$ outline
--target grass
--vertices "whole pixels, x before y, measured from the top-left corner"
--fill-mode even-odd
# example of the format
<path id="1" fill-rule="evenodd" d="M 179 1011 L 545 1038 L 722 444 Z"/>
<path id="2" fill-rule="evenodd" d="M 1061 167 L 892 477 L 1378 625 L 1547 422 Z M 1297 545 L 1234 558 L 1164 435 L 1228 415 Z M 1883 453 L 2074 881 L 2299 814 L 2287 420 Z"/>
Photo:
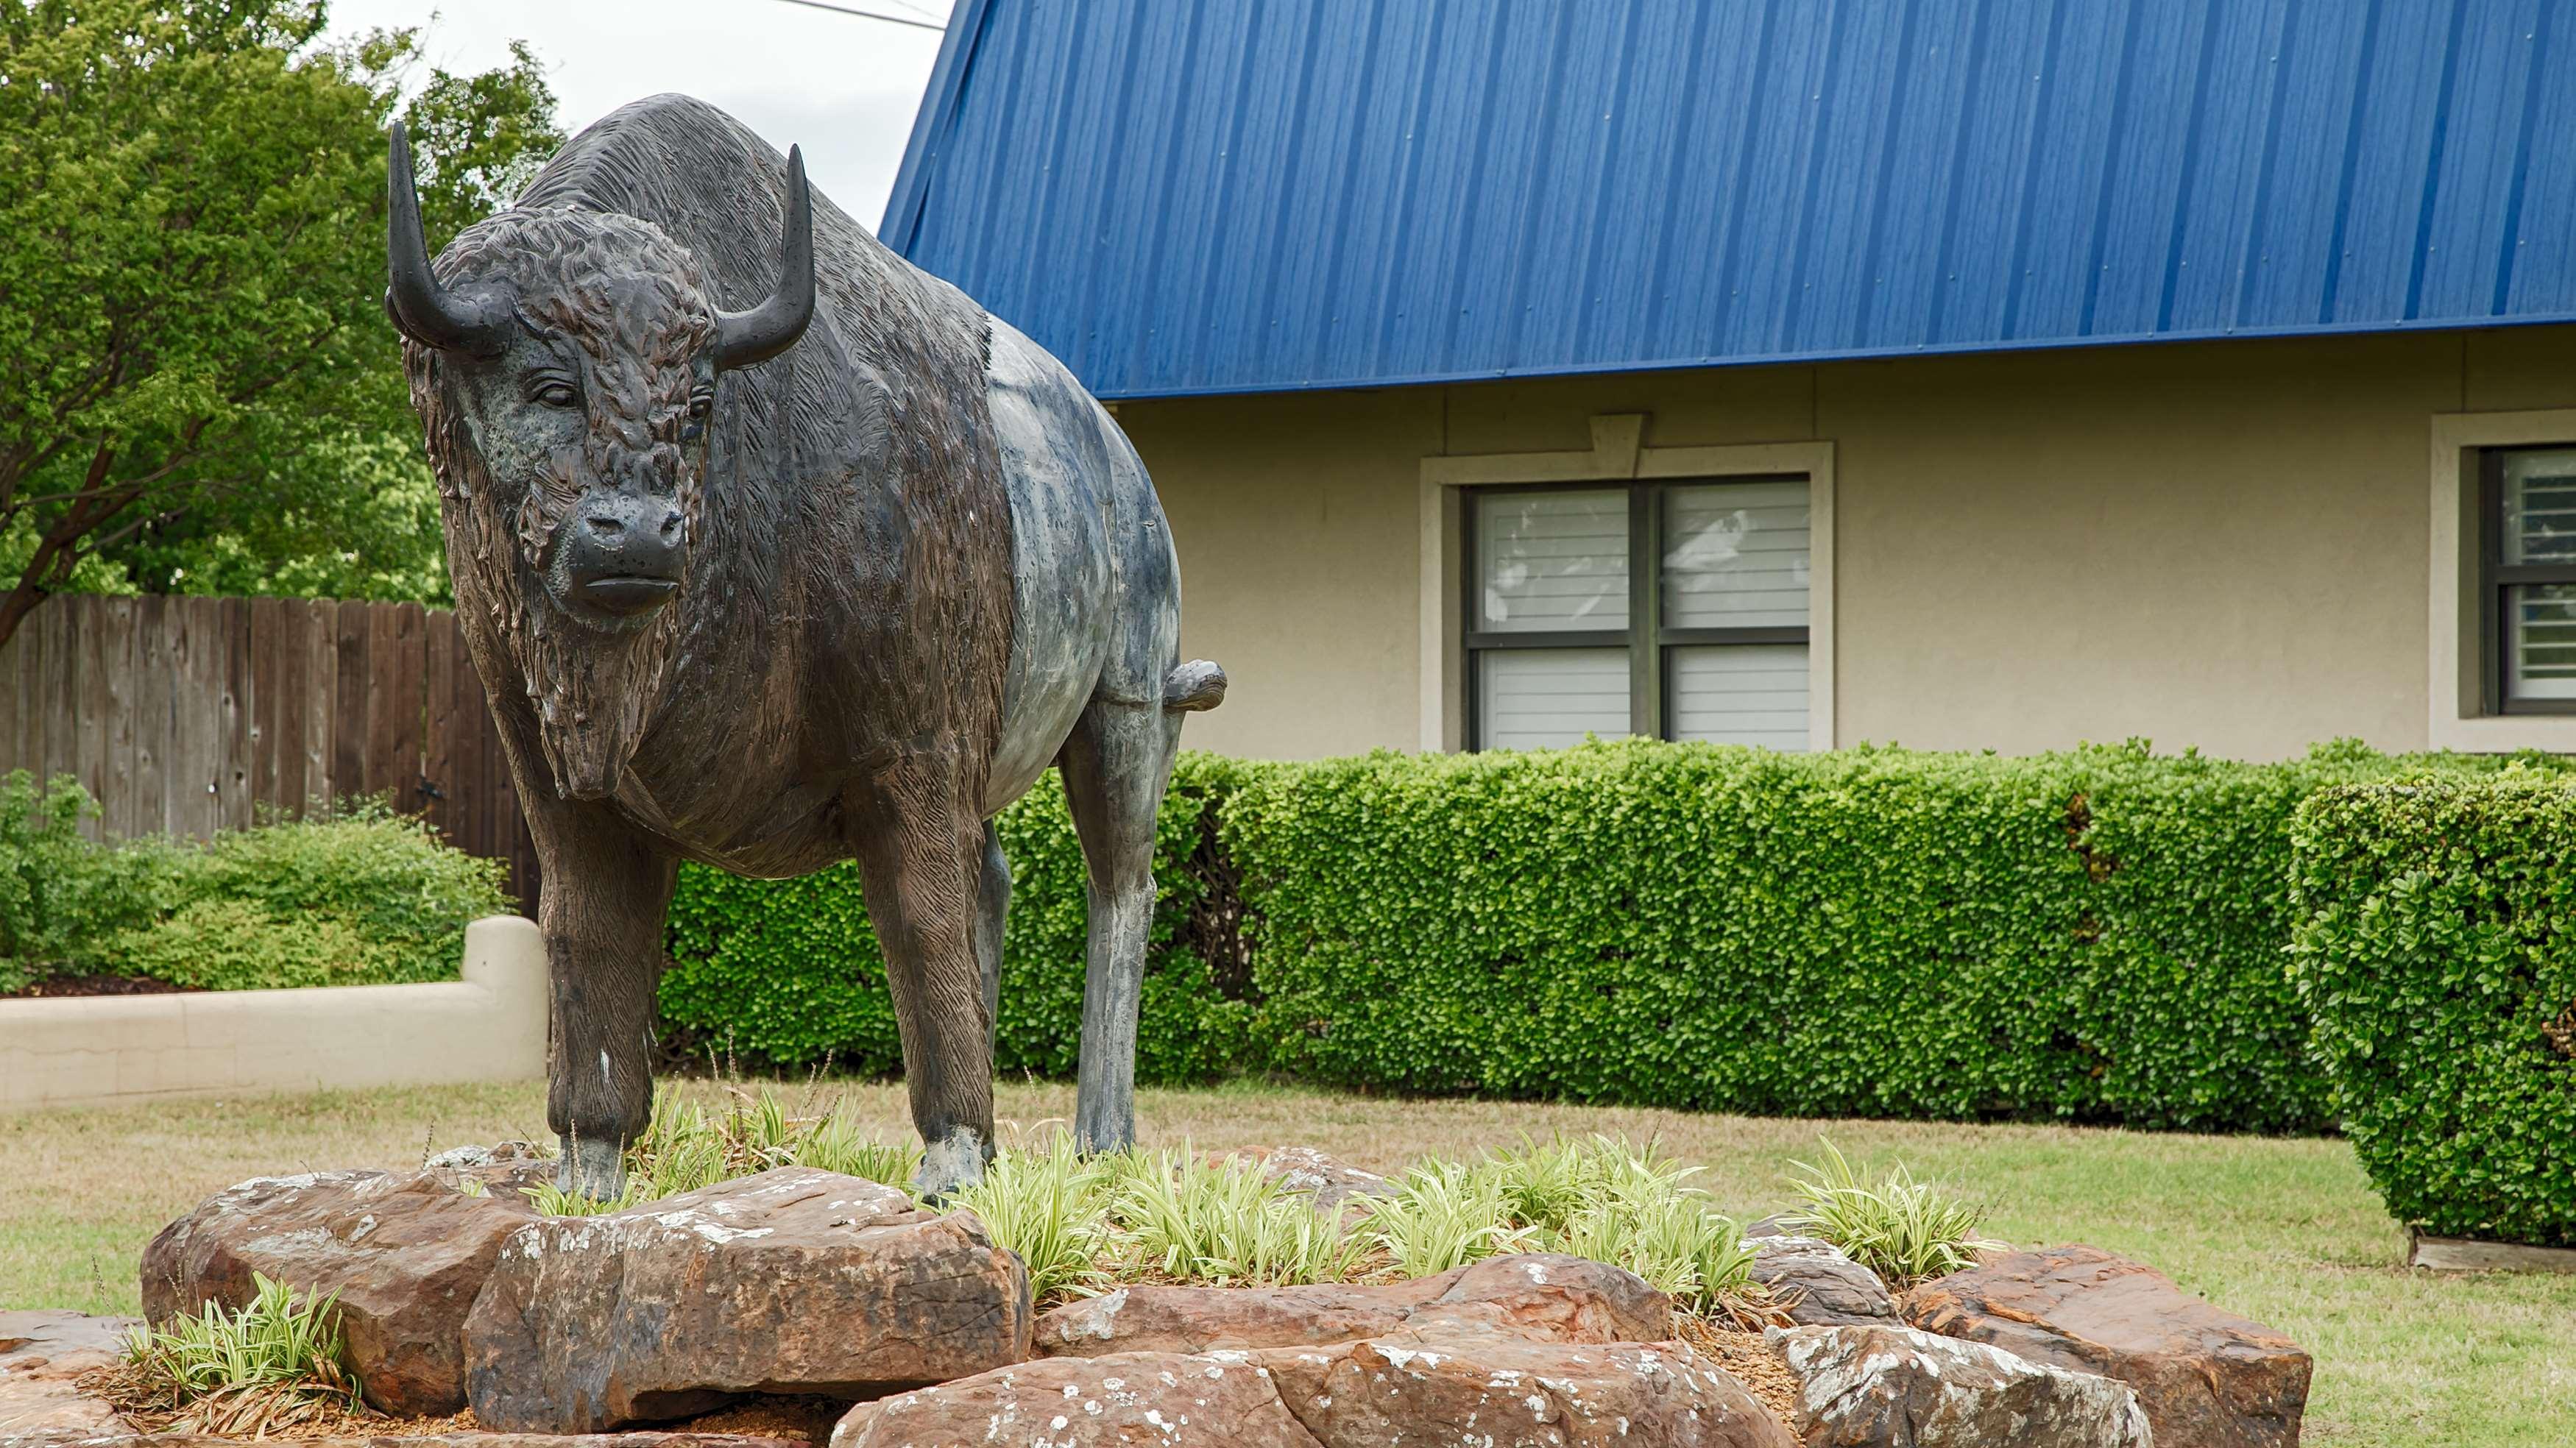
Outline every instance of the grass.
<path id="1" fill-rule="evenodd" d="M 1826 1132 L 1866 1180 L 1898 1161 L 1987 1208 L 1980 1234 L 2022 1246 L 2079 1240 L 2153 1264 L 2191 1291 L 2292 1334 L 2319 1362 L 2305 1442 L 2337 1448 L 2501 1448 L 2562 1443 L 2576 1414 L 2576 1278 L 2499 1274 L 2440 1276 L 2403 1269 L 2404 1244 L 2341 1141 L 2148 1134 L 2060 1127 L 1779 1120 L 1627 1109 L 1461 1101 L 1404 1102 L 1245 1086 L 1208 1092 L 1142 1091 L 1139 1126 L 1150 1143 L 1226 1148 L 1307 1143 L 1362 1167 L 1396 1171 L 1418 1158 L 1554 1135 L 1622 1134 L 1701 1170 L 1690 1180 L 1739 1221 L 1799 1206 L 1786 1163 L 1813 1158 Z M 133 1313 L 140 1250 L 158 1228 L 216 1190 L 251 1175 L 358 1165 L 409 1167 L 429 1148 L 543 1133 L 542 1084 L 172 1103 L 0 1117 L 0 1157 L 11 1164 L 12 1190 L 0 1194 L 0 1308 L 51 1306 Z M 902 1140 L 906 1118 L 900 1085 L 849 1085 L 848 1116 L 878 1140 Z M 1027 1125 L 1071 1116 L 1070 1087 L 1003 1085 L 1000 1114 Z M 683 1083 L 671 1096 L 719 1112 L 731 1099 L 705 1083 Z"/>
<path id="2" fill-rule="evenodd" d="M 208 1301 L 198 1315 L 178 1315 L 155 1331 L 136 1331 L 115 1387 L 120 1406 L 153 1414 L 156 1430 L 253 1436 L 356 1408 L 358 1389 L 341 1366 L 342 1342 L 334 1294 L 306 1298 L 287 1285 L 254 1273 L 255 1299 L 234 1312 Z"/>
<path id="3" fill-rule="evenodd" d="M 2005 1245 L 1976 1237 L 1981 1209 L 1949 1196 L 1933 1184 L 1918 1181 L 1902 1163 L 1891 1166 L 1876 1187 L 1864 1182 L 1840 1150 L 1827 1141 L 1821 1145 L 1822 1166 L 1793 1161 L 1791 1185 L 1801 1203 L 1783 1218 L 1785 1225 L 1832 1242 L 1890 1284 L 1902 1288 L 1973 1266 L 1980 1250 Z"/>

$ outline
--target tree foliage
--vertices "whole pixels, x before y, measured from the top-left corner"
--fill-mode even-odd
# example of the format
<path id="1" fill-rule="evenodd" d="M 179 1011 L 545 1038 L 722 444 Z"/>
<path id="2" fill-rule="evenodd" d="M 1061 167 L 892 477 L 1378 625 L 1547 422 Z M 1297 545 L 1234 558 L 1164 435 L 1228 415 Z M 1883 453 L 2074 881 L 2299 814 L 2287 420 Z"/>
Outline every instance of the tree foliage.
<path id="1" fill-rule="evenodd" d="M 497 204 L 560 142 L 542 69 L 523 47 L 505 68 L 466 77 L 432 69 L 406 105 L 400 98 L 419 68 L 414 32 L 378 32 L 351 44 L 325 45 L 326 6 L 313 0 L 36 0 L 0 7 L 0 589 L 0 643 L 46 594 L 88 584 L 186 592 L 310 590 L 364 597 L 418 597 L 444 590 L 428 484 L 401 378 L 397 340 L 383 318 L 384 130 L 398 111 L 424 139 L 423 207 L 434 245 Z"/>

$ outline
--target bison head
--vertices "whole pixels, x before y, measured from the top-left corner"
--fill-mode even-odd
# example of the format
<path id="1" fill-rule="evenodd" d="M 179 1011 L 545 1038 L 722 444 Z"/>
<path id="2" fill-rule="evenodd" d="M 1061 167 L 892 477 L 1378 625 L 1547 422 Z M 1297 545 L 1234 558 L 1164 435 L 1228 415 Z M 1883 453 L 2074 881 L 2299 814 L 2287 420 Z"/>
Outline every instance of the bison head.
<path id="1" fill-rule="evenodd" d="M 559 788 L 577 798 L 609 793 L 628 759 L 672 632 L 668 604 L 686 588 L 717 373 L 772 358 L 796 342 L 816 303 L 810 201 L 799 152 L 789 154 L 782 278 L 771 296 L 748 312 L 719 310 L 696 258 L 655 224 L 634 217 L 581 209 L 506 210 L 467 229 L 432 263 L 426 252 L 406 135 L 398 124 L 391 137 L 388 313 L 407 340 L 415 400 L 428 424 L 461 604 L 471 595 L 496 612 L 527 681 Z"/>

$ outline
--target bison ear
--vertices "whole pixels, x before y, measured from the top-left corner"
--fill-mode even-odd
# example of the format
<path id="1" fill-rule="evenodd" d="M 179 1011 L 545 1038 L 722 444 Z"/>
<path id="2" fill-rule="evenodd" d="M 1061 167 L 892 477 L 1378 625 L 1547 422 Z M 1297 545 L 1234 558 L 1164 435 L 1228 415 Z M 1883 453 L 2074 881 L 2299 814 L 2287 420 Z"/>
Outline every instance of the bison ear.
<path id="1" fill-rule="evenodd" d="M 812 318 L 816 296 L 810 197 L 799 148 L 792 148 L 789 154 L 785 221 L 782 241 L 783 269 L 776 291 L 754 309 L 739 313 L 719 313 L 716 364 L 720 370 L 752 365 L 780 354 L 798 340 Z"/>
<path id="2" fill-rule="evenodd" d="M 448 290 L 437 281 L 428 256 L 405 127 L 398 121 L 391 128 L 389 152 L 388 233 L 389 283 L 385 300 L 387 313 L 403 335 L 426 347 L 481 356 L 497 355 L 505 345 L 512 308 L 508 297 L 489 287 Z"/>

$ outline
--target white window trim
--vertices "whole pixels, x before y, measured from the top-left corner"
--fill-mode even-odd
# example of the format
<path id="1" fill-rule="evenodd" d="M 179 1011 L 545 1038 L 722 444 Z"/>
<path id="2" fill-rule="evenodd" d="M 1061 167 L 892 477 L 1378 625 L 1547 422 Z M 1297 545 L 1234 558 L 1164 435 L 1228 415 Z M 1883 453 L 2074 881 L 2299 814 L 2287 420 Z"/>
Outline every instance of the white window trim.
<path id="1" fill-rule="evenodd" d="M 1420 748 L 1429 753 L 1463 749 L 1464 653 L 1460 607 L 1463 553 L 1461 490 L 1491 484 L 1546 482 L 1586 483 L 1804 474 L 1810 487 L 1809 747 L 1818 751 L 1835 748 L 1834 447 L 1829 441 L 1690 447 L 1644 446 L 1647 414 L 1599 414 L 1590 420 L 1593 445 L 1589 450 L 1429 456 L 1420 460 L 1421 594 L 1420 619 Z"/>
<path id="2" fill-rule="evenodd" d="M 2576 408 L 2525 411 L 2436 414 L 2431 418 L 2428 725 L 2428 747 L 2471 752 L 2508 752 L 2525 748 L 2557 752 L 2576 751 L 2576 715 L 2482 714 L 2479 621 L 2479 467 L 2481 450 L 2576 441 Z"/>

